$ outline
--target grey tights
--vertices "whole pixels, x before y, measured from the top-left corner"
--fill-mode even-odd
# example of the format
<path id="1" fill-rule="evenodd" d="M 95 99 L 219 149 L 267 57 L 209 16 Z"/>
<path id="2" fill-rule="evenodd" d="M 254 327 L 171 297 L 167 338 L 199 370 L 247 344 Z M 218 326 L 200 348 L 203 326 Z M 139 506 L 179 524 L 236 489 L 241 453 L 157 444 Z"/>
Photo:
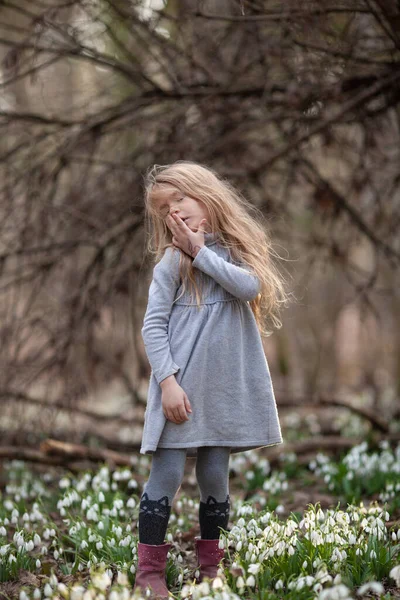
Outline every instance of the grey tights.
<path id="1" fill-rule="evenodd" d="M 139 522 L 139 542 L 147 544 L 163 544 L 170 514 L 172 502 L 183 480 L 187 449 L 158 448 L 153 455 L 150 476 L 144 488 L 140 503 Z M 201 535 L 202 539 L 218 539 L 221 527 L 226 529 L 229 517 L 229 466 L 230 448 L 224 447 L 199 447 L 196 462 L 196 476 L 200 492 L 199 518 Z"/>

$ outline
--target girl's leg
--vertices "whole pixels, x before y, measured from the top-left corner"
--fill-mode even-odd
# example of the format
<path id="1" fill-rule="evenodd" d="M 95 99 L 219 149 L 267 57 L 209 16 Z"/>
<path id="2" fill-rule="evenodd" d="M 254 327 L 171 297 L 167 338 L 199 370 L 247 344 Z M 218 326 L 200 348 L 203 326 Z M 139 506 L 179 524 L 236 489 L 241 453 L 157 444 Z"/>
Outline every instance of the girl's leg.
<path id="1" fill-rule="evenodd" d="M 142 494 L 140 502 L 139 521 L 139 540 L 142 544 L 163 545 L 170 515 L 172 501 L 183 479 L 186 456 L 186 449 L 179 449 L 159 448 L 153 453 L 150 475 Z"/>
<path id="2" fill-rule="evenodd" d="M 196 476 L 200 491 L 199 521 L 202 539 L 218 539 L 220 534 L 219 526 L 226 530 L 228 524 L 230 507 L 229 496 L 229 466 L 230 448 L 224 447 L 199 447 L 196 465 Z"/>

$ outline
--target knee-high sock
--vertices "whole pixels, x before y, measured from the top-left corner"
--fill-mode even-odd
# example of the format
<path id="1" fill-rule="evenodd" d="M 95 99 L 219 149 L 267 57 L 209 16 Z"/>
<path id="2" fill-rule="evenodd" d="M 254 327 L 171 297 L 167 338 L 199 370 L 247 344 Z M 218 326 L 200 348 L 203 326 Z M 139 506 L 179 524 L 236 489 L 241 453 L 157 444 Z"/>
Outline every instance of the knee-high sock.
<path id="1" fill-rule="evenodd" d="M 141 496 L 139 514 L 139 541 L 145 544 L 158 545 L 163 544 L 170 516 L 172 500 L 181 484 L 183 477 L 186 458 L 186 449 L 174 449 L 160 448 L 153 454 L 152 463 L 149 479 Z"/>
<path id="2" fill-rule="evenodd" d="M 229 486 L 229 465 L 230 449 L 223 447 L 203 447 L 198 449 L 198 455 L 196 465 L 196 475 L 201 494 L 199 509 L 199 519 L 201 535 L 202 539 L 218 539 L 220 535 L 220 528 L 227 529 L 229 518 L 230 507 Z"/>

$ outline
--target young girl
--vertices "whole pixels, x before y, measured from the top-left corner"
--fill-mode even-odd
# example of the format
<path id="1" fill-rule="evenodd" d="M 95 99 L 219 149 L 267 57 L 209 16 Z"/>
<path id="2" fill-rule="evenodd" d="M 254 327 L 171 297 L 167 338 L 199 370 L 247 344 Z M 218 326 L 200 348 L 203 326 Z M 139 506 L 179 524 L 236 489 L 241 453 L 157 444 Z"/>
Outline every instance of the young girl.
<path id="1" fill-rule="evenodd" d="M 164 569 L 171 544 L 164 543 L 172 502 L 182 482 L 186 457 L 196 457 L 196 475 L 200 493 L 199 518 L 201 537 L 195 540 L 200 572 L 199 580 L 215 577 L 224 552 L 218 548 L 220 528 L 227 529 L 230 506 L 228 478 L 230 453 L 280 444 L 282 439 L 273 388 L 260 334 L 271 334 L 263 326 L 269 319 L 276 328 L 282 326 L 278 316 L 279 304 L 288 301 L 281 279 L 271 260 L 271 244 L 263 227 L 250 213 L 255 210 L 231 185 L 212 170 L 194 162 L 179 161 L 171 165 L 151 167 L 145 176 L 145 209 L 154 235 L 148 247 L 156 258 L 143 327 L 141 331 L 151 369 L 141 453 L 152 453 L 151 473 L 141 497 L 139 523 L 138 566 L 135 587 L 150 587 L 158 597 L 168 598 Z"/>

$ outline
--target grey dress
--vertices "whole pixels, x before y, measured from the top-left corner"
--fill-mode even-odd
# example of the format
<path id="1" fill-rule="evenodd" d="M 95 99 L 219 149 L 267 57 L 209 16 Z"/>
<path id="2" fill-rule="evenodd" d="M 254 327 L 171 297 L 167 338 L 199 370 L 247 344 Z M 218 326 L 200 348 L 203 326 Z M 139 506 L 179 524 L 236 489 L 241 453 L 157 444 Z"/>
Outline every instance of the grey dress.
<path id="1" fill-rule="evenodd" d="M 271 378 L 260 335 L 254 316 L 248 302 L 256 297 L 259 291 L 259 281 L 248 266 L 233 260 L 229 251 L 218 243 L 219 234 L 205 233 L 205 243 L 193 261 L 196 279 L 202 283 L 203 295 L 201 309 L 197 308 L 195 298 L 191 303 L 188 291 L 175 302 L 182 291 L 179 275 L 179 251 L 171 247 L 167 248 L 161 260 L 154 266 L 147 307 L 141 332 L 151 369 L 144 428 L 140 452 L 147 455 L 159 448 L 188 448 L 187 457 L 197 457 L 197 448 L 203 446 L 225 446 L 236 452 L 283 443 Z M 191 404 L 192 413 L 188 413 L 189 420 L 179 424 L 167 420 L 162 411 L 160 382 L 173 373 L 176 380 L 186 393 Z"/>

